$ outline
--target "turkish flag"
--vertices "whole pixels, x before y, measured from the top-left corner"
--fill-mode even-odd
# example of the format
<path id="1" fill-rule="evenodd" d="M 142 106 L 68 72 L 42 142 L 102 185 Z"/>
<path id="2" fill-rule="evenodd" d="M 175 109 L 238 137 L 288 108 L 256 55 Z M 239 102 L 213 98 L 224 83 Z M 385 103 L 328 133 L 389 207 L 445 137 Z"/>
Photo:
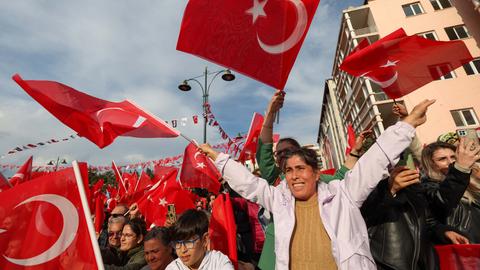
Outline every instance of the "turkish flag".
<path id="1" fill-rule="evenodd" d="M 243 147 L 238 157 L 239 161 L 244 163 L 246 160 L 250 160 L 254 161 L 255 159 L 259 136 L 263 125 L 264 117 L 260 114 L 255 112 L 253 116 L 245 142 Z"/>
<path id="2" fill-rule="evenodd" d="M 114 161 L 112 161 L 112 166 L 111 166 L 115 176 L 115 178 L 117 182 L 118 188 L 118 192 L 114 195 L 117 195 L 119 196 L 118 200 L 119 199 L 123 197 L 126 196 L 127 192 L 127 188 L 125 184 L 124 180 Z M 112 197 L 116 199 L 117 196 Z"/>
<path id="3" fill-rule="evenodd" d="M 480 244 L 459 244 L 455 245 L 439 245 L 435 246 L 439 258 L 440 266 L 440 270 L 455 270 L 459 269 L 466 270 L 475 270 L 480 269 Z"/>
<path id="4" fill-rule="evenodd" d="M 285 85 L 292 67 L 307 33 L 320 0 L 291 0 L 287 1 L 273 0 L 257 0 L 249 1 L 227 0 L 189 0 L 185 10 L 177 45 L 177 50 L 186 52 L 225 66 L 278 89 L 283 89 Z"/>
<path id="5" fill-rule="evenodd" d="M 31 179 L 32 168 L 33 156 L 30 156 L 28 159 L 17 172 L 12 176 L 10 180 L 10 184 L 13 186 L 19 185 L 20 184 Z"/>
<path id="6" fill-rule="evenodd" d="M 92 227 L 90 216 L 86 219 L 86 215 L 79 192 L 79 188 L 73 169 L 69 168 L 37 178 L 2 192 L 0 199 L 0 255 L 0 269 L 16 270 L 25 269 L 37 270 L 58 269 L 98 269 L 93 245 L 98 245 L 92 231 L 90 235 L 87 225 L 88 221 Z M 89 203 L 85 200 L 85 205 Z"/>
<path id="7" fill-rule="evenodd" d="M 365 40 L 360 43 L 358 47 L 354 49 L 352 53 L 346 57 L 339 68 L 354 76 L 362 76 L 367 78 L 381 87 L 388 96 L 393 99 L 401 97 L 435 80 L 461 66 L 469 62 L 473 59 L 469 51 L 464 42 L 460 40 L 450 41 L 436 41 L 417 36 L 407 36 L 404 30 L 401 28 L 368 46 Z"/>
<path id="8" fill-rule="evenodd" d="M 102 193 L 102 188 L 104 184 L 104 180 L 100 178 L 91 188 L 91 192 L 90 192 L 92 200 L 91 202 L 91 206 L 90 207 L 91 211 L 95 213 L 95 218 L 94 227 L 96 232 L 99 233 L 102 227 L 105 216 L 104 213 L 104 203 L 106 199 L 106 196 Z"/>
<path id="9" fill-rule="evenodd" d="M 213 204 L 211 217 L 209 225 L 210 247 L 213 250 L 217 250 L 228 256 L 237 270 L 238 268 L 238 263 L 236 239 L 236 227 L 232 204 L 230 198 L 230 194 L 220 194 L 215 200 Z"/>
<path id="10" fill-rule="evenodd" d="M 350 123 L 347 128 L 347 140 L 346 155 L 350 155 L 349 154 L 352 150 L 355 145 L 356 138 L 355 136 L 355 132 L 352 125 Z"/>
<path id="11" fill-rule="evenodd" d="M 121 102 L 112 102 L 104 100 L 91 96 L 60 83 L 52 81 L 39 81 L 29 80 L 25 81 L 17 74 L 12 77 L 27 93 L 47 110 L 63 123 L 77 132 L 79 136 L 85 137 L 102 149 L 112 143 L 117 136 L 125 136 L 143 138 L 176 137 L 181 133 L 168 126 L 165 122 L 132 103 L 126 100 Z"/>
<path id="12" fill-rule="evenodd" d="M 8 180 L 6 179 L 2 173 L 0 173 L 0 192 L 7 189 L 11 188 L 12 186 Z"/>
<path id="13" fill-rule="evenodd" d="M 164 166 L 157 164 L 154 167 L 154 176 L 152 182 L 154 184 L 158 182 L 158 181 L 162 181 L 170 175 L 170 174 L 175 173 L 175 177 L 178 172 L 178 168 L 171 166 Z"/>
<path id="14" fill-rule="evenodd" d="M 180 186 L 176 179 L 177 175 L 177 171 L 172 171 L 161 181 L 159 181 L 146 192 L 142 198 L 137 201 L 140 211 L 144 216 L 147 222 L 147 223 L 154 224 L 157 226 L 163 226 L 166 220 L 169 204 L 174 204 L 177 216 L 187 210 L 195 208 L 191 194 Z"/>
<path id="15" fill-rule="evenodd" d="M 212 161 L 208 157 L 201 153 L 197 146 L 193 143 L 189 143 L 186 148 L 184 154 L 180 177 L 181 182 L 184 187 L 195 188 L 202 188 L 206 189 L 210 192 L 217 194 L 220 189 L 220 184 L 219 180 L 221 176 Z"/>
<path id="16" fill-rule="evenodd" d="M 135 189 L 135 192 L 139 192 L 143 191 L 148 187 L 152 185 L 152 182 L 150 177 L 147 173 L 142 170 L 141 174 L 137 181 Z"/>

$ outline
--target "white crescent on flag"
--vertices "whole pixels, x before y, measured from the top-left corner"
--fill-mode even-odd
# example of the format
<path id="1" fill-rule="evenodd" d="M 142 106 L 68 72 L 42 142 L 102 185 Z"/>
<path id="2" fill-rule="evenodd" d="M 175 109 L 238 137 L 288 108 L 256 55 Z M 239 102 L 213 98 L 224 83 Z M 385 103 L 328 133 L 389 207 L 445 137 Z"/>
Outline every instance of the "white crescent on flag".
<path id="1" fill-rule="evenodd" d="M 257 32 L 257 40 L 260 47 L 266 52 L 270 54 L 281 54 L 289 50 L 295 46 L 301 39 L 305 32 L 307 28 L 308 18 L 308 14 L 305 6 L 301 0 L 287 0 L 294 5 L 296 10 L 297 20 L 295 27 L 293 31 L 287 39 L 282 42 L 278 44 L 272 45 L 265 44 L 261 39 Z M 259 4 L 258 0 L 254 0 L 254 5 L 251 9 L 247 10 L 247 13 L 251 13 L 254 18 L 254 22 L 258 16 L 266 16 L 263 8 L 268 0 L 266 0 Z"/>
<path id="2" fill-rule="evenodd" d="M 58 208 L 62 215 L 63 221 L 63 229 L 57 241 L 48 249 L 40 254 L 30 258 L 20 259 L 11 258 L 3 255 L 5 259 L 14 264 L 25 266 L 33 266 L 45 263 L 57 257 L 65 251 L 71 244 L 76 236 L 79 224 L 79 218 L 76 207 L 67 199 L 65 197 L 54 194 L 42 194 L 29 198 L 18 204 L 15 208 L 24 204 L 35 201 L 49 203 Z"/>

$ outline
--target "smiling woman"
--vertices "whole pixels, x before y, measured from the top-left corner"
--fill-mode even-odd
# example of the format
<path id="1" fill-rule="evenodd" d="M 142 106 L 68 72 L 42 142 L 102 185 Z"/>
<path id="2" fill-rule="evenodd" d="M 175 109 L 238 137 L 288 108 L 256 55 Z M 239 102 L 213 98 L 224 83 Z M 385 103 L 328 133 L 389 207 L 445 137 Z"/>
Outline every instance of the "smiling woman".
<path id="1" fill-rule="evenodd" d="M 319 181 L 320 174 L 317 166 L 316 153 L 307 149 L 298 149 L 286 152 L 281 165 L 287 179 L 275 187 L 270 186 L 266 180 L 257 177 L 241 164 L 232 160 L 228 155 L 214 151 L 208 144 L 200 146 L 201 150 L 214 160 L 218 170 L 233 189 L 245 198 L 259 204 L 272 213 L 275 220 L 275 241 L 276 269 L 376 269 L 370 250 L 367 229 L 359 209 L 369 194 L 379 181 L 388 175 L 388 167 L 398 162 L 400 153 L 410 144 L 415 132 L 415 128 L 425 122 L 427 108 L 435 102 L 431 100 L 425 100 L 415 107 L 411 113 L 402 121 L 387 129 L 358 161 L 342 181 L 335 180 L 327 183 Z"/>

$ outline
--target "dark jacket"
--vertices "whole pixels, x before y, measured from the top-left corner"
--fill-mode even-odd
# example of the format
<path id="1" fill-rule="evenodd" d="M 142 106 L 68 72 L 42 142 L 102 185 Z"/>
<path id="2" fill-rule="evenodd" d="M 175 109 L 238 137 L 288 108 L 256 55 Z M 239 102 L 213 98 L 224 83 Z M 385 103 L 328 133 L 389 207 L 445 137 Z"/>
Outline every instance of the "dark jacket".
<path id="1" fill-rule="evenodd" d="M 382 180 L 364 203 L 361 210 L 367 225 L 370 239 L 370 246 L 372 254 L 377 264 L 378 269 L 396 269 L 401 270 L 412 269 L 437 269 L 436 259 L 431 240 L 436 220 L 441 220 L 446 218 L 458 204 L 469 182 L 469 174 L 459 171 L 451 165 L 445 181 L 438 183 L 425 182 L 412 185 L 399 191 L 394 198 L 389 191 L 388 179 Z"/>
<path id="2" fill-rule="evenodd" d="M 470 203 L 464 197 L 448 218 L 447 217 L 446 223 L 437 225 L 435 230 L 435 234 L 436 240 L 438 244 L 452 244 L 449 240 L 445 238 L 444 233 L 449 230 L 454 231 L 468 238 L 471 244 L 480 244 L 480 205 L 477 203 Z"/>
<path id="3" fill-rule="evenodd" d="M 128 251 L 127 253 L 120 253 L 119 256 L 119 262 L 120 260 L 122 266 L 110 265 L 105 265 L 105 269 L 108 270 L 138 270 L 140 269 L 147 264 L 144 257 L 144 253 L 143 244 L 141 244 L 141 245 Z"/>

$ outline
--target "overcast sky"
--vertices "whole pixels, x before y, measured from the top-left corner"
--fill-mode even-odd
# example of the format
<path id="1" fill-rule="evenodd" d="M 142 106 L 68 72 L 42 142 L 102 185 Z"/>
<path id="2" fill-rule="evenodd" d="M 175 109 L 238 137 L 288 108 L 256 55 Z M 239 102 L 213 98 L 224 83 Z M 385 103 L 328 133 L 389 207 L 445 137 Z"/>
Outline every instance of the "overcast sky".
<path id="1" fill-rule="evenodd" d="M 0 0 L 0 156 L 18 146 L 64 137 L 76 133 L 61 123 L 31 98 L 10 79 L 13 74 L 18 72 L 25 79 L 58 81 L 94 96 L 112 101 L 130 99 L 164 120 L 188 118 L 188 124 L 177 128 L 187 136 L 202 141 L 203 124 L 194 125 L 190 116 L 201 115 L 201 91 L 197 86 L 185 94 L 176 88 L 183 79 L 201 75 L 206 65 L 212 71 L 222 68 L 204 60 L 175 50 L 180 24 L 187 0 L 146 0 L 124 1 L 115 0 L 59 1 L 35 0 Z M 360 6 L 364 0 L 322 0 L 292 71 L 285 89 L 287 94 L 279 125 L 275 127 L 275 132 L 298 139 L 303 144 L 316 143 L 324 83 L 331 73 L 331 67 L 340 25 L 341 11 L 349 6 Z M 103 149 L 82 138 L 25 151 L 0 159 L 0 164 L 21 164 L 30 155 L 34 155 L 34 165 L 44 165 L 51 159 L 62 158 L 86 161 L 93 165 L 108 165 L 113 158 L 120 164 L 125 164 L 158 159 L 183 153 L 187 143 L 183 138 L 165 139 L 143 139 L 119 137 L 113 144 Z M 238 74 L 235 81 L 229 82 L 215 80 L 210 91 L 210 102 L 213 112 L 227 133 L 233 138 L 238 132 L 247 132 L 253 112 L 263 113 L 274 89 Z M 208 140 L 212 145 L 223 142 L 216 128 L 208 127 Z"/>

